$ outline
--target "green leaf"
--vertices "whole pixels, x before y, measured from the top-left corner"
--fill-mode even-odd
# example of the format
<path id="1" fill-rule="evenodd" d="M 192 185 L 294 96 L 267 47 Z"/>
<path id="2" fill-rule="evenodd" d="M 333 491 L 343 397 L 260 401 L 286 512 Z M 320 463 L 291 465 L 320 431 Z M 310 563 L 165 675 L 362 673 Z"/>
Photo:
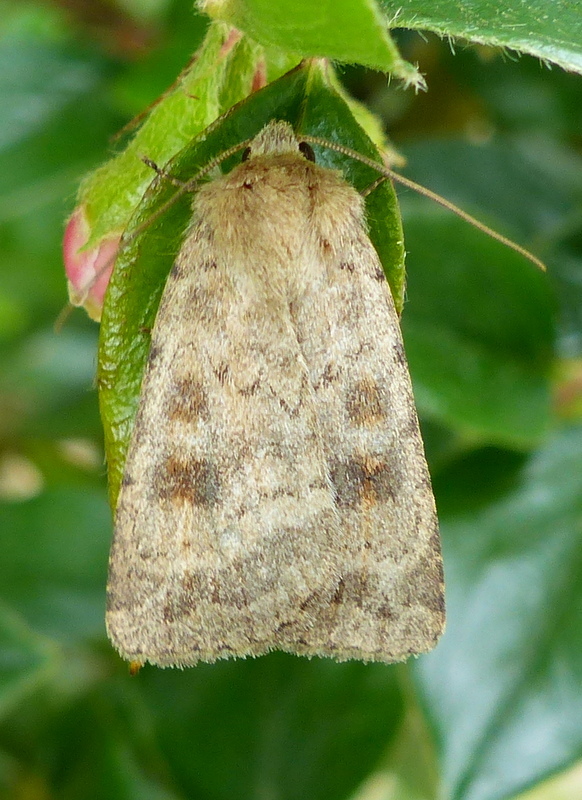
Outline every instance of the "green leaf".
<path id="1" fill-rule="evenodd" d="M 401 58 L 395 45 L 388 34 L 387 26 L 374 0 L 320 0 L 316 3 L 306 0 L 279 0 L 275 3 L 265 0 L 206 0 L 204 10 L 211 15 L 229 22 L 263 44 L 269 44 L 300 55 L 324 57 L 348 63 L 358 63 L 376 69 L 389 72 L 409 82 L 419 84 L 422 80 L 416 70 Z"/>
<path id="2" fill-rule="evenodd" d="M 85 205 L 86 215 L 92 227 L 89 245 L 98 243 L 109 234 L 123 231 L 139 200 L 152 178 L 151 169 L 140 158 L 144 155 L 162 165 L 233 104 L 250 93 L 258 56 L 257 47 L 244 38 L 229 46 L 225 46 L 230 32 L 225 25 L 217 23 L 210 27 L 205 40 L 194 61 L 180 75 L 175 84 L 150 110 L 147 119 L 124 150 L 89 176 L 82 185 L 79 195 L 79 202 Z"/>
<path id="3" fill-rule="evenodd" d="M 131 242 L 118 259 L 108 291 L 102 318 L 98 377 L 101 411 L 104 424 L 111 499 L 114 507 L 138 400 L 142 375 L 149 348 L 149 337 L 165 281 L 179 247 L 190 213 L 191 199 L 182 195 L 163 217 L 155 219 L 138 239 Z M 319 64 L 305 64 L 250 97 L 210 128 L 175 159 L 170 168 L 174 176 L 186 181 L 218 154 L 254 135 L 271 119 L 283 119 L 293 123 L 297 131 L 340 142 L 363 154 L 380 159 L 377 151 L 353 118 L 346 103 L 328 84 Z M 368 197 L 367 205 L 371 237 L 378 251 L 394 293 L 397 306 L 401 305 L 403 286 L 403 241 L 400 219 L 392 187 L 384 183 Z M 360 191 L 370 185 L 377 176 L 374 170 L 333 151 L 321 149 L 317 158 L 322 165 L 342 169 L 346 178 Z M 144 200 L 128 231 L 128 235 L 152 219 L 152 214 L 177 193 L 167 181 L 156 181 Z M 224 163 L 224 169 L 231 168 L 239 156 Z"/>
<path id="4" fill-rule="evenodd" d="M 412 28 L 418 30 L 431 30 L 443 36 L 456 37 L 479 43 L 511 48 L 557 64 L 567 70 L 582 72 L 582 15 L 578 4 L 551 0 L 534 0 L 525 4 L 519 0 L 507 0 L 500 4 L 497 0 L 481 0 L 469 3 L 460 3 L 456 0 L 440 0 L 436 3 L 425 0 L 404 0 L 395 4 L 387 0 L 380 0 L 381 5 L 390 19 L 392 27 Z"/>
<path id="5" fill-rule="evenodd" d="M 282 800 L 340 800 L 349 796 L 379 760 L 399 726 L 403 703 L 396 683 L 397 669 L 383 665 L 339 664 L 323 659 L 308 660 L 276 652 L 262 658 L 200 666 L 185 673 L 144 668 L 139 676 L 147 705 L 153 715 L 158 743 L 184 796 L 220 800 L 253 800 L 258 797 L 276 797 Z"/>
<path id="6" fill-rule="evenodd" d="M 508 798 L 572 763 L 582 750 L 582 626 L 582 496 L 580 480 L 582 473 L 582 427 L 575 427 L 559 433 L 529 462 L 514 493 L 474 514 L 467 513 L 442 519 L 447 588 L 448 628 L 437 649 L 414 666 L 430 717 L 437 731 L 441 756 L 444 795 L 451 800 L 500 800 Z"/>

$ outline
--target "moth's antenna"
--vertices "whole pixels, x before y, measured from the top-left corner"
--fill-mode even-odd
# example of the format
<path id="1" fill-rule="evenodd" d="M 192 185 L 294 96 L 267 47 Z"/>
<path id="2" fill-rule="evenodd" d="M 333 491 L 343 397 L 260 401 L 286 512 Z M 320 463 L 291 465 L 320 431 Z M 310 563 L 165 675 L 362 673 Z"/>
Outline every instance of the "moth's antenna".
<path id="1" fill-rule="evenodd" d="M 159 208 L 145 221 L 132 231 L 128 237 L 121 240 L 119 248 L 106 262 L 93 277 L 80 294 L 80 302 L 76 305 L 69 301 L 60 311 L 54 324 L 54 331 L 59 332 L 76 306 L 81 306 L 92 288 L 99 279 L 113 264 L 122 250 L 138 237 L 154 222 L 159 218 L 183 195 L 189 191 L 193 191 L 199 181 L 221 163 L 237 152 L 245 148 L 253 141 L 251 137 L 229 148 L 211 160 L 192 178 L 188 181 L 183 183 L 177 182 L 168 175 L 152 161 L 145 156 L 141 159 L 156 172 L 163 177 L 171 180 L 175 185 L 179 185 L 178 190 Z"/>
<path id="2" fill-rule="evenodd" d="M 193 191 L 199 181 L 221 163 L 237 152 L 246 147 L 252 142 L 252 137 L 242 142 L 227 149 L 210 161 L 192 178 L 188 181 L 180 185 L 180 188 L 158 209 L 145 221 L 134 230 L 126 239 L 122 239 L 120 247 L 126 247 L 145 230 L 168 210 L 181 196 L 190 191 Z M 164 172 L 158 168 L 156 169 L 150 159 L 144 156 L 144 161 L 159 174 Z M 108 267 L 117 256 L 117 254 L 109 261 Z"/>
<path id="3" fill-rule="evenodd" d="M 321 138 L 302 134 L 301 139 L 307 142 L 334 150 L 355 159 L 381 173 L 384 177 L 413 190 L 437 203 L 487 235 L 491 238 L 501 243 L 524 257 L 545 273 L 547 268 L 545 264 L 528 250 L 486 225 L 444 197 L 400 174 L 380 163 L 338 143 L 329 142 Z"/>

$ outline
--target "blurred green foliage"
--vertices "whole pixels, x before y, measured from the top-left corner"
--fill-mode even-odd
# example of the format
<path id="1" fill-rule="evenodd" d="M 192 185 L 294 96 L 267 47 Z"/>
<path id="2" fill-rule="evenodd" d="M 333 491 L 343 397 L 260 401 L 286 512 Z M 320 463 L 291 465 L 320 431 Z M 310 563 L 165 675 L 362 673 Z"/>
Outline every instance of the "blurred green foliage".
<path id="1" fill-rule="evenodd" d="M 580 76 L 483 46 L 451 48 L 436 38 L 398 30 L 394 37 L 406 62 L 419 64 L 430 91 L 416 94 L 358 67 L 338 67 L 344 85 L 380 117 L 406 162 L 405 174 L 443 194 L 546 259 L 547 276 L 429 202 L 402 191 L 409 281 L 402 325 L 442 523 L 449 616 L 448 630 L 434 653 L 403 666 L 340 664 L 275 654 L 260 659 L 201 666 L 184 672 L 146 668 L 133 679 L 104 639 L 104 594 L 112 515 L 107 504 L 102 436 L 94 384 L 98 328 L 77 311 L 58 335 L 52 327 L 66 296 L 60 249 L 64 220 L 73 209 L 79 180 L 113 150 L 110 137 L 170 85 L 202 40 L 206 23 L 185 0 L 125 1 L 123 5 L 0 3 L 0 565 L 0 799 L 133 800 L 312 798 L 403 800 L 493 800 L 512 797 L 576 762 L 582 751 L 582 89 Z M 403 21 L 454 34 L 488 22 L 473 38 L 510 45 L 520 24 L 530 51 L 577 69 L 582 36 L 566 5 L 535 0 L 535 26 L 514 21 L 509 36 L 485 0 L 473 20 L 453 18 L 458 4 L 399 3 Z M 255 35 L 280 48 L 286 17 L 276 16 L 261 28 L 262 2 L 246 3 Z M 338 56 L 363 48 L 356 34 Z M 508 13 L 528 15 L 522 3 L 508 3 Z M 391 42 L 383 38 L 374 53 L 393 53 Z M 557 24 L 541 25 L 546 11 Z M 357 16 L 360 3 L 344 3 Z M 300 20 L 292 34 L 301 43 Z"/>

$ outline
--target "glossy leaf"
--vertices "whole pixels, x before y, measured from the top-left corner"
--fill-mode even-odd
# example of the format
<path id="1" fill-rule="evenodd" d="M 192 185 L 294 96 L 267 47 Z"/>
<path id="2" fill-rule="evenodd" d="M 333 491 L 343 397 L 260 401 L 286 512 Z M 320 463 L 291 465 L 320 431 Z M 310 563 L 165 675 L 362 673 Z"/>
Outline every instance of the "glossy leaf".
<path id="1" fill-rule="evenodd" d="M 391 26 L 434 31 L 445 36 L 456 37 L 478 43 L 510 48 L 559 65 L 565 69 L 582 72 L 582 17 L 578 3 L 557 3 L 552 0 L 535 0 L 526 4 L 516 0 L 509 0 L 501 4 L 494 0 L 481 0 L 469 3 L 460 3 L 455 0 L 439 0 L 438 4 L 422 0 L 407 0 L 393 4 L 387 0 L 380 0 L 382 7 L 391 20 Z"/>
<path id="2" fill-rule="evenodd" d="M 275 4 L 262 0 L 206 0 L 204 7 L 209 14 L 225 20 L 262 43 L 274 45 L 283 50 L 294 52 L 304 56 L 319 56 L 350 63 L 359 63 L 372 68 L 386 71 L 413 83 L 421 80 L 416 70 L 402 59 L 388 32 L 386 23 L 375 0 L 321 0 L 316 4 L 306 0 L 280 0 Z"/>
<path id="3" fill-rule="evenodd" d="M 582 428 L 569 428 L 554 437 L 528 464 L 515 491 L 477 513 L 463 513 L 443 519 L 444 556 L 446 565 L 448 628 L 436 650 L 414 666 L 438 739 L 442 767 L 443 795 L 452 800 L 503 800 L 572 762 L 582 750 L 582 696 L 579 688 L 582 681 L 582 522 Z"/>

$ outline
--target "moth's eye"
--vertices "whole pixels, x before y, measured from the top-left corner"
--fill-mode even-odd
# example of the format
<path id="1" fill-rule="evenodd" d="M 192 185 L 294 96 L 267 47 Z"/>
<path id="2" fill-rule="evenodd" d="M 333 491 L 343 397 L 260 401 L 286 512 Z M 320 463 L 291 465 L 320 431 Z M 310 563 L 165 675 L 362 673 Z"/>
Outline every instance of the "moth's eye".
<path id="1" fill-rule="evenodd" d="M 247 161 L 250 155 L 251 151 L 251 150 L 250 146 L 247 146 L 243 151 L 242 153 L 241 160 L 243 162 Z"/>
<path id="2" fill-rule="evenodd" d="M 315 163 L 315 154 L 313 149 L 309 143 L 303 141 L 299 143 L 298 147 L 300 151 L 304 156 L 307 159 Z"/>

